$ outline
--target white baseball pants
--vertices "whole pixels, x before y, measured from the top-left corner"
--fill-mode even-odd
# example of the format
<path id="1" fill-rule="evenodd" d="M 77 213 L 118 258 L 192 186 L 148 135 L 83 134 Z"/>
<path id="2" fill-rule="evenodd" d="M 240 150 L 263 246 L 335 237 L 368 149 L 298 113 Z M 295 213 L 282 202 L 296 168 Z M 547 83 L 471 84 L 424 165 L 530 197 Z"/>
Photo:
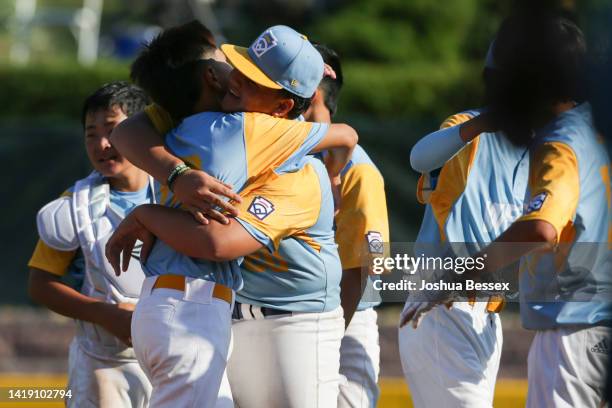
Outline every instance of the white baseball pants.
<path id="1" fill-rule="evenodd" d="M 583 328 L 572 327 L 547 330 L 537 332 L 530 348 L 528 360 L 528 390 L 527 407 L 549 407 L 553 408 L 570 407 L 602 407 L 605 394 L 606 380 L 612 336 L 612 328 L 598 326 L 597 327 Z"/>
<path id="2" fill-rule="evenodd" d="M 423 317 L 417 329 L 408 324 L 399 330 L 399 342 L 401 362 L 415 408 L 444 407 L 455 408 L 464 407 L 468 408 L 492 407 L 495 385 L 501 353 L 502 341 L 501 323 L 498 314 L 486 312 L 487 302 L 475 302 L 472 307 L 468 302 L 456 302 L 451 309 L 441 306 L 435 307 Z"/>
<path id="3" fill-rule="evenodd" d="M 212 290 L 206 286 L 215 284 L 209 282 L 198 288 L 188 288 L 184 291 L 163 288 L 155 289 L 147 289 L 146 280 L 141 298 L 135 310 L 132 321 L 132 336 L 135 353 L 140 364 L 149 378 L 153 387 L 150 408 L 201 407 L 215 407 L 225 370 L 231 338 L 231 305 L 225 301 L 212 297 Z"/>
<path id="4" fill-rule="evenodd" d="M 340 345 L 344 330 L 343 311 L 340 307 L 332 311 L 323 313 L 294 313 L 290 315 L 262 317 L 261 313 L 255 313 L 257 318 L 235 321 L 232 328 L 234 339 L 232 355 L 228 363 L 228 377 L 236 406 L 242 408 L 332 408 L 337 406 L 339 375 Z"/>
<path id="5" fill-rule="evenodd" d="M 136 408 L 147 408 L 151 392 L 151 385 L 137 361 L 123 362 L 99 359 L 84 353 L 75 338 L 71 344 L 69 350 L 69 365 L 67 389 L 71 391 L 71 398 L 66 398 L 66 407 L 71 408 L 113 408 L 117 407 Z"/>
<path id="6" fill-rule="evenodd" d="M 372 308 L 361 311 L 356 311 L 343 337 L 340 352 L 340 374 L 347 380 L 341 379 L 338 403 L 338 408 L 372 408 L 376 406 L 379 395 L 379 389 L 377 383 L 380 370 L 380 354 L 379 337 L 376 311 Z"/>

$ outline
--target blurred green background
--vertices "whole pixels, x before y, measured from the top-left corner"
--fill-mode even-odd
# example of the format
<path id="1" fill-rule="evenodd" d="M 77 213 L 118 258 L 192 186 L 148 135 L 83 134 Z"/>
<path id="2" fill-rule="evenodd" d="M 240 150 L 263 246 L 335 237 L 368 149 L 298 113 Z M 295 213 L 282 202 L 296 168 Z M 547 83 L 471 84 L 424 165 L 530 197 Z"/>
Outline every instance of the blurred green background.
<path id="1" fill-rule="evenodd" d="M 361 143 L 374 159 L 385 177 L 392 241 L 414 241 L 423 210 L 414 197 L 417 176 L 410 168 L 408 161 L 411 146 L 423 135 L 434 128 L 447 116 L 458 111 L 480 105 L 482 91 L 480 76 L 486 50 L 500 21 L 515 5 L 511 0 L 458 0 L 442 1 L 420 0 L 310 0 L 278 1 L 232 0 L 220 1 L 104 0 L 101 14 L 98 58 L 94 65 L 81 65 L 77 59 L 77 42 L 70 26 L 62 23 L 84 4 L 77 0 L 21 0 L 22 5 L 36 4 L 36 16 L 42 24 L 33 26 L 28 36 L 29 62 L 20 64 L 15 56 L 15 43 L 25 28 L 15 18 L 17 0 L 0 0 L 0 159 L 3 166 L 1 187 L 3 207 L 0 254 L 3 264 L 3 283 L 0 287 L 2 303 L 28 303 L 26 292 L 27 262 L 37 238 L 35 216 L 40 207 L 57 196 L 76 180 L 88 175 L 89 167 L 84 153 L 79 116 L 84 97 L 108 80 L 127 79 L 130 62 L 139 45 L 161 28 L 198 18 L 214 30 L 219 39 L 247 46 L 265 27 L 280 23 L 292 26 L 315 40 L 335 48 L 342 58 L 345 75 L 345 88 L 341 97 L 337 121 L 346 121 L 358 129 Z M 596 41 L 598 29 L 609 26 L 609 0 L 564 1 L 556 1 L 575 14 Z"/>

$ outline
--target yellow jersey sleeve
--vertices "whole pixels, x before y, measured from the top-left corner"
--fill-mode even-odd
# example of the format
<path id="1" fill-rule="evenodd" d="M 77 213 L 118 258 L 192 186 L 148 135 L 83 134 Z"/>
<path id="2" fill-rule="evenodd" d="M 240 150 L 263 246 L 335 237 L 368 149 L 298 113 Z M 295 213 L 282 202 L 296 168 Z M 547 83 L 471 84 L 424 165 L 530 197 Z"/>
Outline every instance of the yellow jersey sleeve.
<path id="1" fill-rule="evenodd" d="M 557 242 L 563 235 L 565 228 L 571 228 L 572 223 L 578 203 L 580 191 L 579 173 L 576 155 L 569 145 L 559 142 L 547 142 L 537 147 L 531 154 L 530 161 L 529 185 L 531 193 L 531 198 L 525 214 L 516 221 L 539 220 L 547 221 L 554 227 L 557 233 Z"/>
<path id="2" fill-rule="evenodd" d="M 427 184 L 432 182 L 430 177 L 422 175 L 417 190 L 417 196 L 421 202 L 430 204 L 435 218 L 438 225 L 441 238 L 446 241 L 446 236 L 443 228 L 450 213 L 451 208 L 460 195 L 464 192 L 470 172 L 478 150 L 480 136 L 476 136 L 472 141 L 467 144 L 451 159 L 445 163 L 435 181 L 435 187 Z M 461 113 L 450 117 L 442 123 L 441 128 L 458 125 L 472 118 L 472 115 Z"/>
<path id="3" fill-rule="evenodd" d="M 301 234 L 307 229 L 315 224 L 318 219 L 321 209 L 321 196 L 320 183 L 317 173 L 310 165 L 306 165 L 301 171 L 279 175 L 270 172 L 267 176 L 265 181 L 241 192 L 242 203 L 236 205 L 240 213 L 237 218 L 246 229 L 260 241 L 260 234 L 264 234 L 276 250 L 281 239 L 291 236 Z"/>
<path id="4" fill-rule="evenodd" d="M 344 174 L 340 188 L 341 201 L 339 211 L 335 218 L 336 224 L 336 239 L 343 269 L 361 268 L 364 262 L 364 249 L 368 248 L 371 255 L 382 255 L 384 251 L 382 244 L 390 242 L 387 209 L 383 177 L 372 165 L 364 163 L 355 165 Z"/>
<path id="5" fill-rule="evenodd" d="M 417 201 L 422 204 L 429 204 L 431 201 L 431 195 L 436 187 L 438 179 L 429 173 L 424 173 L 419 176 L 416 192 Z M 462 162 L 466 159 L 470 160 L 475 152 L 479 137 L 477 137 L 465 146 L 460 152 L 464 152 L 458 154 L 447 163 L 454 162 L 456 163 L 449 166 L 457 170 L 456 162 Z M 469 113 L 459 113 L 446 118 L 440 126 L 440 129 L 444 129 L 461 124 L 473 118 L 473 114 Z M 471 167 L 471 162 L 470 165 L 460 165 L 461 169 L 465 170 L 465 175 L 461 170 L 461 175 L 466 177 Z M 461 158 L 456 157 L 461 156 Z"/>
<path id="6" fill-rule="evenodd" d="M 175 127 L 175 125 L 170 114 L 157 104 L 149 104 L 144 110 L 147 116 L 154 126 L 158 133 L 164 135 L 173 128 Z"/>
<path id="7" fill-rule="evenodd" d="M 467 113 L 457 113 L 459 114 L 452 115 L 443 121 L 443 122 L 440 127 L 440 129 L 444 129 L 461 124 L 473 118 L 473 114 Z"/>
<path id="8" fill-rule="evenodd" d="M 247 162 L 248 178 L 256 177 L 270 170 L 275 170 L 280 167 L 295 164 L 315 147 L 327 131 L 328 125 L 294 120 L 282 119 L 259 113 L 244 113 L 244 131 Z"/>
<path id="9" fill-rule="evenodd" d="M 34 251 L 28 263 L 28 267 L 40 269 L 58 276 L 62 276 L 66 274 L 71 263 L 75 256 L 77 251 L 60 251 L 52 248 L 47 245 L 41 240 L 39 238 Z"/>

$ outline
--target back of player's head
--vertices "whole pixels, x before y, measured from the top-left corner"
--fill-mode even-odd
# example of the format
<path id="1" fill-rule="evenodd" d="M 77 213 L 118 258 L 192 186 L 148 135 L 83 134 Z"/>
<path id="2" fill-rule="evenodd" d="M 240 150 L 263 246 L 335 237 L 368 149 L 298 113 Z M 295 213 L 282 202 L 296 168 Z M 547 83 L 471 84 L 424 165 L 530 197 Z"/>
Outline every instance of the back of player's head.
<path id="1" fill-rule="evenodd" d="M 324 97 L 324 103 L 332 116 L 336 113 L 340 92 L 343 85 L 343 75 L 339 56 L 334 50 L 323 44 L 313 43 L 314 46 L 322 56 L 325 63 L 329 65 L 336 72 L 336 79 L 333 79 L 327 76 L 322 79 L 319 85 L 319 89 L 322 90 Z"/>
<path id="2" fill-rule="evenodd" d="M 82 111 L 81 120 L 83 127 L 85 127 L 85 120 L 88 113 L 110 109 L 116 106 L 128 117 L 142 111 L 149 102 L 148 98 L 144 91 L 138 87 L 126 81 L 116 81 L 105 84 L 84 100 Z"/>
<path id="3" fill-rule="evenodd" d="M 527 141 L 531 130 L 555 103 L 583 100 L 585 92 L 583 73 L 586 57 L 586 42 L 583 34 L 576 24 L 559 13 L 538 10 L 529 12 L 523 11 L 505 19 L 497 34 L 494 45 L 493 54 L 495 65 L 495 74 L 484 79 L 487 89 L 487 104 L 499 113 L 503 119 L 502 130 L 506 131 L 511 139 L 522 144 Z"/>
<path id="4" fill-rule="evenodd" d="M 586 55 L 586 43 L 584 35 L 580 29 L 574 22 L 558 13 L 546 12 L 528 13 L 524 12 L 513 16 L 505 20 L 502 24 L 495 40 L 494 55 L 495 63 L 503 70 L 513 77 L 527 81 L 534 86 L 531 92 L 537 92 L 538 96 L 555 101 L 582 99 L 584 90 L 582 78 Z"/>
<path id="5" fill-rule="evenodd" d="M 201 95 L 203 84 L 202 72 L 203 68 L 201 60 L 212 57 L 216 49 L 212 33 L 203 25 L 196 20 L 188 23 L 165 30 L 148 44 L 144 48 L 131 66 L 131 79 L 148 93 L 153 101 L 168 111 L 175 120 L 179 120 L 194 113 L 194 107 Z"/>

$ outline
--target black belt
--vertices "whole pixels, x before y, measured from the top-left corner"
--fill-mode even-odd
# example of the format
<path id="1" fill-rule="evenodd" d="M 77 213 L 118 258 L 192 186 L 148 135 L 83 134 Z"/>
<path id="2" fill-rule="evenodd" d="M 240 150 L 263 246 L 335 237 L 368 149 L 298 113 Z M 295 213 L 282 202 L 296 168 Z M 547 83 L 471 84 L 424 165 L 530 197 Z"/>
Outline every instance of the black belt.
<path id="1" fill-rule="evenodd" d="M 235 301 L 232 315 L 232 319 L 236 320 L 253 319 L 261 318 L 260 317 L 258 312 L 261 312 L 262 317 L 275 316 L 288 315 L 292 315 L 292 311 L 257 306 L 245 304 Z M 240 306 L 246 306 L 244 315 L 243 313 L 243 307 Z M 250 314 L 245 316 L 246 313 Z"/>

